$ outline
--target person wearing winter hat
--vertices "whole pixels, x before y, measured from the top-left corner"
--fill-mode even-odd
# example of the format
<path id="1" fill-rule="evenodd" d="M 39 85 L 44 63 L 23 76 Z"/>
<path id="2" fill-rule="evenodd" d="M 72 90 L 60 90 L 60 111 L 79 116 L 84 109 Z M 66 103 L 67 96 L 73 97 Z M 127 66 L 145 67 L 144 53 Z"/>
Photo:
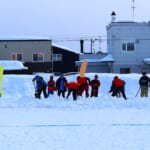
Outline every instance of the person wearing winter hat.
<path id="1" fill-rule="evenodd" d="M 113 81 L 112 81 L 114 85 L 115 89 L 113 91 L 112 96 L 116 96 L 118 92 L 119 93 L 120 92 L 125 100 L 127 100 L 125 93 L 125 88 L 124 90 L 125 83 L 126 82 L 118 78 L 120 77 L 116 76 L 115 76 Z"/>
<path id="2" fill-rule="evenodd" d="M 92 89 L 91 90 L 91 97 L 94 97 L 92 96 L 97 97 L 98 97 L 98 91 L 101 83 L 100 82 L 98 79 L 98 75 L 96 74 L 94 77 L 94 79 L 90 81 L 90 85 Z"/>
<path id="3" fill-rule="evenodd" d="M 61 96 L 65 98 L 65 94 L 67 86 L 68 83 L 66 78 L 65 78 L 63 74 L 60 74 L 60 76 L 56 81 L 57 95 L 59 96 L 63 95 Z"/>
<path id="4" fill-rule="evenodd" d="M 41 97 L 41 93 L 43 92 L 44 97 L 47 98 L 46 87 L 47 89 L 47 84 L 43 78 L 44 77 L 42 77 L 38 75 L 36 75 L 32 80 L 33 83 L 35 88 L 35 97 L 40 99 Z"/>
<path id="5" fill-rule="evenodd" d="M 109 93 L 113 93 L 116 88 L 114 82 L 114 80 L 118 78 L 118 76 L 115 76 L 113 81 L 112 82 L 109 92 Z M 121 97 L 121 94 L 119 90 L 118 93 L 117 92 L 115 96 L 118 97 L 116 98 Z"/>
<path id="6" fill-rule="evenodd" d="M 77 81 L 80 85 L 78 94 L 80 95 L 78 96 L 82 96 L 82 95 L 85 90 L 85 94 L 86 98 L 89 97 L 89 90 L 90 78 L 83 76 L 85 77 L 79 76 L 77 77 Z"/>
<path id="7" fill-rule="evenodd" d="M 49 80 L 48 83 L 48 97 L 50 94 L 53 95 L 55 90 L 56 90 L 55 83 L 54 78 L 53 80 L 53 75 L 51 75 Z"/>
<path id="8" fill-rule="evenodd" d="M 146 72 L 143 72 L 142 75 L 139 80 L 139 83 L 141 91 L 140 96 L 143 97 L 148 97 L 148 88 L 150 85 L 150 79 L 146 74 Z"/>

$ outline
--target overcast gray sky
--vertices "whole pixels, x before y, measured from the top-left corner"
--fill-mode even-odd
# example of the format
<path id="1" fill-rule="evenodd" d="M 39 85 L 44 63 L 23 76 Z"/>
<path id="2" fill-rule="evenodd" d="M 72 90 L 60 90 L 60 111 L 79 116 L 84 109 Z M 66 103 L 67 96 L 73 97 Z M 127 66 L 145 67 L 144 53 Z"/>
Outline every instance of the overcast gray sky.
<path id="1" fill-rule="evenodd" d="M 111 17 L 110 15 L 113 10 L 116 12 L 118 21 L 125 20 L 126 21 L 132 20 L 132 10 L 131 8 L 133 4 L 132 1 L 134 0 L 0 0 L 0 37 L 20 36 L 24 36 L 22 37 L 28 36 L 49 37 L 55 40 L 58 39 L 78 39 L 82 37 L 87 37 L 87 38 L 100 36 L 106 40 L 106 25 L 110 23 Z M 150 21 L 149 8 L 149 0 L 135 0 L 135 20 L 140 21 Z M 60 42 L 57 44 L 71 47 L 69 48 L 74 48 L 70 42 L 64 41 L 66 42 Z M 75 43 L 79 46 L 79 41 Z"/>

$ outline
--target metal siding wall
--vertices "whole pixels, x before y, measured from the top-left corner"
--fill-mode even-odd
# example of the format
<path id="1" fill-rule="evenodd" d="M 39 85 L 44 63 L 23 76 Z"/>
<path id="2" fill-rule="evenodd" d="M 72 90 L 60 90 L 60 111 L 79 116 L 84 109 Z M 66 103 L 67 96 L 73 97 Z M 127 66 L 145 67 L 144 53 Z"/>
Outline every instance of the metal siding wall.
<path id="1" fill-rule="evenodd" d="M 104 73 L 108 72 L 108 66 L 105 64 L 96 64 L 94 65 L 88 64 L 87 69 L 86 73 L 87 72 L 93 72 L 100 73 Z"/>
<path id="2" fill-rule="evenodd" d="M 10 59 L 9 50 L 8 52 L 6 47 L 5 49 L 5 46 L 6 42 L 0 42 L 0 58 L 1 60 L 5 59 L 9 60 Z"/>
<path id="3" fill-rule="evenodd" d="M 142 68 L 138 66 L 142 66 L 144 65 L 143 62 L 144 58 L 150 58 L 150 40 L 146 40 L 146 39 L 150 39 L 150 25 L 149 27 L 148 23 L 128 23 L 124 24 L 114 23 L 116 24 L 111 24 L 107 29 L 108 48 L 108 52 L 112 53 L 113 57 L 115 60 L 113 68 L 113 72 L 119 73 L 120 71 L 120 67 L 129 66 L 130 64 L 130 66 L 134 65 L 134 67 L 130 67 L 133 73 L 134 72 L 141 72 Z M 130 41 L 131 40 L 135 40 L 135 50 L 134 52 L 123 52 L 121 49 L 121 45 L 124 40 Z M 136 42 L 137 39 L 142 39 L 138 41 L 137 40 Z"/>
<path id="4" fill-rule="evenodd" d="M 144 68 L 144 65 L 140 64 L 141 65 L 137 64 L 130 64 L 132 65 L 126 64 L 114 64 L 113 67 L 113 72 L 116 73 L 120 73 L 120 68 L 130 68 L 130 73 L 141 73 L 143 68 Z"/>
<path id="5" fill-rule="evenodd" d="M 0 59 L 5 60 L 10 60 L 11 58 L 11 54 L 14 53 L 22 53 L 23 55 L 23 61 L 33 62 L 32 61 L 32 54 L 35 53 L 44 53 L 44 61 L 47 62 L 47 61 L 50 62 L 51 60 L 51 41 L 30 41 L 26 40 L 28 41 L 10 41 L 0 42 Z M 7 45 L 7 48 L 5 48 L 5 45 Z"/>

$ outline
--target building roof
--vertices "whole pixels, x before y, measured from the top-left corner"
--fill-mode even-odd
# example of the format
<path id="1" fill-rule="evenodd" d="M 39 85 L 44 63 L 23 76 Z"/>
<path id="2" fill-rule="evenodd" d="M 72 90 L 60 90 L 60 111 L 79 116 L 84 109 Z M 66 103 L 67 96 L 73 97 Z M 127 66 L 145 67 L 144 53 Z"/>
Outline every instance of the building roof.
<path id="1" fill-rule="evenodd" d="M 76 61 L 76 63 L 83 63 L 81 62 L 86 61 L 90 63 L 94 63 L 107 62 L 113 62 L 114 60 L 111 54 L 106 55 L 105 57 L 101 58 L 97 59 L 99 58 L 93 59 L 83 59 L 79 61 Z"/>
<path id="2" fill-rule="evenodd" d="M 150 58 L 145 58 L 144 61 L 145 63 L 150 64 Z"/>
<path id="3" fill-rule="evenodd" d="M 73 49 L 60 45 L 59 45 L 52 43 L 52 46 L 63 49 L 64 50 L 66 50 L 77 54 L 81 54 L 81 53 Z"/>
<path id="4" fill-rule="evenodd" d="M 10 37 L 5 36 L 4 37 L 0 37 L 0 41 L 38 41 L 36 40 L 41 41 L 51 41 L 51 39 L 47 37 L 42 37 L 28 36 L 8 36 Z"/>
<path id="5" fill-rule="evenodd" d="M 101 58 L 101 62 L 113 62 L 114 60 L 111 54 L 106 55 L 105 57 Z"/>
<path id="6" fill-rule="evenodd" d="M 107 25 L 107 29 L 108 29 L 113 26 L 138 26 L 136 25 L 141 26 L 145 26 L 150 25 L 150 22 L 146 22 L 132 21 L 113 21 L 115 22 L 111 22 L 111 23 Z"/>

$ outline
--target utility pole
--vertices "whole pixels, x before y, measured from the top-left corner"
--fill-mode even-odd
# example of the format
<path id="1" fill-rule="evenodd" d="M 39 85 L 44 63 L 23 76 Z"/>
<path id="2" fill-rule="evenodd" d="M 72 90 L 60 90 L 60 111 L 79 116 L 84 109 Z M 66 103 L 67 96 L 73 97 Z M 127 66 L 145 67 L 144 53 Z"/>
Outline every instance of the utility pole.
<path id="1" fill-rule="evenodd" d="M 93 39 L 91 39 L 91 53 L 95 53 L 94 44 L 95 40 Z"/>
<path id="2" fill-rule="evenodd" d="M 131 8 L 132 8 L 132 18 L 134 22 L 135 19 L 135 0 L 132 0 L 133 4 Z"/>
<path id="3" fill-rule="evenodd" d="M 51 46 L 50 51 L 51 49 L 51 72 L 54 73 L 54 63 L 53 60 L 54 62 L 53 57 L 53 51 L 52 40 L 51 42 Z"/>

